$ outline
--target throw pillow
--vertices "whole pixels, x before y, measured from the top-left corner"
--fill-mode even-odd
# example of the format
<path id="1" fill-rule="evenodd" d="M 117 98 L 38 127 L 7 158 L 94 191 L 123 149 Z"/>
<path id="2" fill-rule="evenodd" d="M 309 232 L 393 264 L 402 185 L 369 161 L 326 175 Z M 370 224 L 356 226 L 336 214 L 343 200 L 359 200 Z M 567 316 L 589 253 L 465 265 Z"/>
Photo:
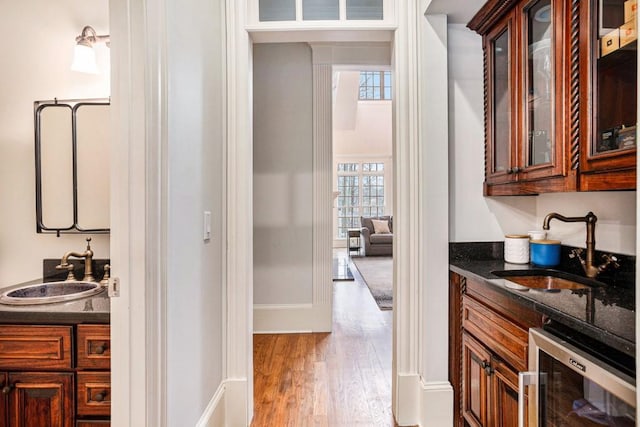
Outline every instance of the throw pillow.
<path id="1" fill-rule="evenodd" d="M 374 229 L 374 233 L 379 234 L 390 234 L 389 224 L 387 220 L 381 220 L 371 219 Z"/>

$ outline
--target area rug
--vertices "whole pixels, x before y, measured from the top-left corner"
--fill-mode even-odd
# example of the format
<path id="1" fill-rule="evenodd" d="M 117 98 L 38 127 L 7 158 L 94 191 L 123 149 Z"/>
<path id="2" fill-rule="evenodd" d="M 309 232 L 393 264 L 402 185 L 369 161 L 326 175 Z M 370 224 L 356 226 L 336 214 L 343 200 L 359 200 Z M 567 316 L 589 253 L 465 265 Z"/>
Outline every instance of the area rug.
<path id="1" fill-rule="evenodd" d="M 393 257 L 375 257 L 352 257 L 351 259 L 364 280 L 376 302 L 381 310 L 390 310 L 393 306 L 392 288 L 393 278 Z"/>

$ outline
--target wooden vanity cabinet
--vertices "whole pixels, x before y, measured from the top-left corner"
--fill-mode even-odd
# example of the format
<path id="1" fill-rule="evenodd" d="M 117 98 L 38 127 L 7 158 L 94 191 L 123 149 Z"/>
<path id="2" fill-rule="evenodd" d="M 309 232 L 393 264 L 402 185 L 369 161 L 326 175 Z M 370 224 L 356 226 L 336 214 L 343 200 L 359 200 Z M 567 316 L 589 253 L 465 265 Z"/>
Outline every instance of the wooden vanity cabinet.
<path id="1" fill-rule="evenodd" d="M 72 326 L 63 326 L 0 325 L 0 378 L 2 382 L 0 406 L 0 427 L 11 426 L 37 426 L 72 427 L 74 420 L 74 375 L 72 371 Z"/>
<path id="2" fill-rule="evenodd" d="M 109 325 L 67 325 L 63 326 L 37 325 L 4 325 L 0 326 L 0 427 L 18 426 L 39 427 L 108 426 L 110 413 L 110 350 Z M 77 348 L 74 353 L 74 340 Z"/>
<path id="3" fill-rule="evenodd" d="M 518 423 L 518 372 L 527 370 L 528 362 L 528 328 L 542 326 L 542 315 L 522 305 L 483 282 L 467 278 L 450 271 L 450 380 L 454 389 L 454 426 L 489 426 L 516 427 Z"/>
<path id="4" fill-rule="evenodd" d="M 110 325 L 85 325 L 77 325 L 77 400 L 76 413 L 78 418 L 77 427 L 83 426 L 87 427 L 97 425 L 101 427 L 109 426 L 109 422 L 106 418 L 110 416 L 111 403 L 110 358 L 111 349 L 110 340 Z"/>

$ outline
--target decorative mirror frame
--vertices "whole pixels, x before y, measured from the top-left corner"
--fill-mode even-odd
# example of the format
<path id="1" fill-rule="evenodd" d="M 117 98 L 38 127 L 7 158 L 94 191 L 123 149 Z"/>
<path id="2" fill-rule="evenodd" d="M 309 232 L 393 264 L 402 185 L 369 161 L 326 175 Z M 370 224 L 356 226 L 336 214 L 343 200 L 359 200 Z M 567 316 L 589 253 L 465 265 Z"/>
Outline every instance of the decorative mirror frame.
<path id="1" fill-rule="evenodd" d="M 56 99 L 52 100 L 34 102 L 35 144 L 35 173 L 36 195 L 36 223 L 37 233 L 44 233 L 55 234 L 59 237 L 62 234 L 77 234 L 81 233 L 104 234 L 110 233 L 110 228 L 84 228 L 78 222 L 78 146 L 77 123 L 77 111 L 79 107 L 90 105 L 110 105 L 110 99 L 80 99 L 60 100 Z M 47 107 L 68 108 L 71 110 L 71 129 L 72 165 L 73 166 L 72 177 L 73 223 L 64 227 L 50 227 L 44 224 L 43 219 L 42 169 L 42 111 Z"/>

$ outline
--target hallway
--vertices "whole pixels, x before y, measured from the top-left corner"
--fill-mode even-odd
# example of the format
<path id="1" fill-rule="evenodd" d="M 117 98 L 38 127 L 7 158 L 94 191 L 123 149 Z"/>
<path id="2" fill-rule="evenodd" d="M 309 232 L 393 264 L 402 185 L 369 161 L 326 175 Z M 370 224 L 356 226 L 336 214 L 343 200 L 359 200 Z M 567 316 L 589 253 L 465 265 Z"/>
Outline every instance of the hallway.
<path id="1" fill-rule="evenodd" d="M 272 334 L 254 335 L 254 351 L 255 411 L 252 427 L 297 427 L 316 426 L 339 427 L 377 427 L 394 426 L 391 408 L 392 311 L 380 311 L 357 270 L 350 264 L 355 280 L 334 282 L 334 294 L 333 333 L 276 335 Z"/>

